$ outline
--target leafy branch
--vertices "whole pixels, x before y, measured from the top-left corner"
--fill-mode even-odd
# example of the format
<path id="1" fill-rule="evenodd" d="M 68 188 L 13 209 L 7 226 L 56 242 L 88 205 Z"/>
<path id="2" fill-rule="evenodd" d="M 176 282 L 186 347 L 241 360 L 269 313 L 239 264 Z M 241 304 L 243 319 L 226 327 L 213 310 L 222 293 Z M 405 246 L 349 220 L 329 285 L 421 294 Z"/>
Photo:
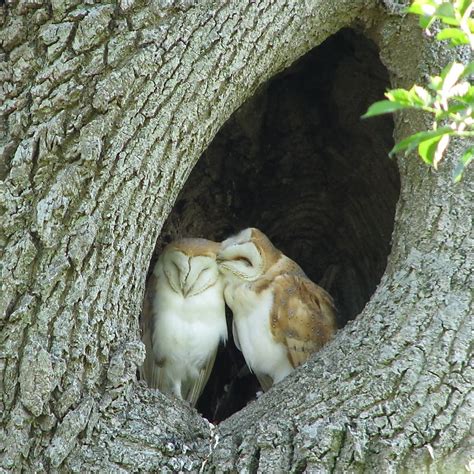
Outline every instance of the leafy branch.
<path id="1" fill-rule="evenodd" d="M 387 91 L 385 95 L 387 99 L 373 104 L 363 116 L 365 118 L 406 109 L 417 109 L 432 115 L 433 125 L 431 130 L 418 132 L 397 143 L 391 151 L 390 155 L 403 151 L 408 154 L 416 148 L 423 161 L 436 169 L 452 137 L 474 137 L 474 87 L 471 82 L 474 71 L 474 62 L 470 62 L 466 65 L 454 62 L 445 67 L 439 76 L 430 77 L 427 88 L 415 84 L 411 89 L 396 89 Z M 420 26 L 430 35 L 429 28 L 438 20 L 443 28 L 435 35 L 438 41 L 448 41 L 451 47 L 466 45 L 474 52 L 474 20 L 472 16 L 474 8 L 474 0 L 415 0 L 406 12 L 419 15 Z M 454 171 L 453 178 L 455 182 L 460 181 L 466 168 L 474 158 L 474 145 L 465 151 Z"/>

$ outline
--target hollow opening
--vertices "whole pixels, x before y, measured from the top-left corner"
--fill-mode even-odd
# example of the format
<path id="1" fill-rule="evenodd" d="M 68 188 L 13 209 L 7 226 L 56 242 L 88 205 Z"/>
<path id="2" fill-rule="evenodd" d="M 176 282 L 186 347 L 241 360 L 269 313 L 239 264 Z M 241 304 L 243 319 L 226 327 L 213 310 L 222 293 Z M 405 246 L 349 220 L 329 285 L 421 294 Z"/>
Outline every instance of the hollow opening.
<path id="1" fill-rule="evenodd" d="M 281 251 L 296 261 L 313 281 L 327 288 L 336 301 L 341 326 L 358 315 L 372 295 L 386 267 L 400 185 L 397 165 L 386 156 L 393 145 L 393 122 L 391 117 L 363 121 L 360 117 L 371 103 L 380 99 L 389 85 L 388 73 L 380 61 L 377 46 L 354 30 L 344 29 L 308 53 L 289 68 L 269 81 L 227 121 L 196 165 L 180 194 L 157 243 L 153 265 L 162 248 L 169 242 L 182 237 L 201 237 L 219 241 L 247 227 L 257 227 L 264 231 Z M 245 369 L 245 361 L 233 342 L 229 325 L 229 340 L 225 348 L 220 348 L 213 372 L 196 408 L 211 421 L 221 421 L 247 404 L 260 389 L 256 378 Z"/>

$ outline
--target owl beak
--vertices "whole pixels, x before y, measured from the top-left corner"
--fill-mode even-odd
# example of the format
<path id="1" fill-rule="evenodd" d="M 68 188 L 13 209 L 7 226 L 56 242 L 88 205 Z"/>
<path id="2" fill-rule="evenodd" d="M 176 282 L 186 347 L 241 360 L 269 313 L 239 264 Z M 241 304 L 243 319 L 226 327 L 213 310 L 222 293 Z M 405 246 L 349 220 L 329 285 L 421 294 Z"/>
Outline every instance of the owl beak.
<path id="1" fill-rule="evenodd" d="M 187 297 L 192 288 L 192 286 L 185 282 L 182 286 L 182 293 L 184 297 Z"/>
<path id="2" fill-rule="evenodd" d="M 216 254 L 216 261 L 218 265 L 224 261 L 225 261 L 225 257 L 223 256 L 223 252 L 225 249 L 220 248 L 222 249 Z"/>
<path id="3" fill-rule="evenodd" d="M 217 252 L 216 257 L 217 262 L 220 263 L 224 261 L 228 260 L 229 254 L 229 250 L 236 245 L 231 242 L 227 242 L 229 243 L 222 244 L 219 251 Z"/>
<path id="4" fill-rule="evenodd" d="M 218 266 L 218 272 L 222 274 L 224 270 L 226 265 L 225 264 L 227 260 L 227 259 L 222 256 L 223 255 L 218 254 L 216 257 L 216 261 Z"/>

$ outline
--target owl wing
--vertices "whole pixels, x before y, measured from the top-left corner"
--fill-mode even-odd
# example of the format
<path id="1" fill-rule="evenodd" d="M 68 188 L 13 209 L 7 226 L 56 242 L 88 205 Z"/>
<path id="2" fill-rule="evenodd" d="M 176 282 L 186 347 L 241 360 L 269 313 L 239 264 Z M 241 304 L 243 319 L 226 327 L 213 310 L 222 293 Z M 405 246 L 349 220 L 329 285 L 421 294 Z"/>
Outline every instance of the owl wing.
<path id="1" fill-rule="evenodd" d="M 255 372 L 255 374 L 264 392 L 266 392 L 272 387 L 273 383 L 273 378 L 268 375 L 263 373 L 259 373 Z"/>
<path id="2" fill-rule="evenodd" d="M 160 365 L 156 361 L 154 356 L 152 340 L 153 328 L 153 300 L 158 279 L 153 273 L 149 280 L 146 288 L 143 308 L 140 323 L 142 337 L 142 341 L 145 345 L 146 353 L 145 359 L 141 368 L 140 369 L 140 375 L 147 383 L 150 388 L 162 389 L 164 381 L 164 371 L 160 369 Z"/>
<path id="3" fill-rule="evenodd" d="M 235 323 L 235 319 L 233 319 L 232 322 L 232 330 L 234 342 L 238 350 L 242 352 L 241 345 L 240 347 L 240 342 L 238 336 L 237 328 Z"/>
<path id="4" fill-rule="evenodd" d="M 183 397 L 192 405 L 190 406 L 195 406 L 205 387 L 212 371 L 215 361 L 217 353 L 217 347 L 209 357 L 204 365 L 201 369 L 198 377 L 187 389 L 183 390 Z"/>
<path id="5" fill-rule="evenodd" d="M 288 358 L 293 367 L 297 367 L 306 361 L 312 353 L 318 351 L 330 339 L 337 329 L 336 322 L 336 313 L 333 301 L 330 295 L 323 289 L 304 276 L 292 274 L 284 274 L 276 277 L 272 284 L 274 292 L 274 305 L 271 314 L 271 328 L 274 338 L 285 345 L 288 349 Z"/>

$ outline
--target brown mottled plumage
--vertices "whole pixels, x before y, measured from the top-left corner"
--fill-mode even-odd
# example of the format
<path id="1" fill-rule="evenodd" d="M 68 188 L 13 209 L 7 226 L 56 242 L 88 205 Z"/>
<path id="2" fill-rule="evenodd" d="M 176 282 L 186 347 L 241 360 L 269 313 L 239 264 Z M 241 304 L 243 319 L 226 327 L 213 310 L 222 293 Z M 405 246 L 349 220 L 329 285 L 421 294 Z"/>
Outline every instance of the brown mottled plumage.
<path id="1" fill-rule="evenodd" d="M 297 264 L 280 252 L 262 232 L 254 228 L 249 228 L 223 242 L 217 257 L 220 271 L 225 277 L 225 299 L 234 314 L 233 331 L 236 344 L 242 351 L 249 367 L 255 372 L 265 390 L 288 375 L 293 369 L 306 361 L 312 353 L 318 351 L 332 337 L 336 330 L 336 316 L 332 298 L 326 291 L 311 281 Z"/>

